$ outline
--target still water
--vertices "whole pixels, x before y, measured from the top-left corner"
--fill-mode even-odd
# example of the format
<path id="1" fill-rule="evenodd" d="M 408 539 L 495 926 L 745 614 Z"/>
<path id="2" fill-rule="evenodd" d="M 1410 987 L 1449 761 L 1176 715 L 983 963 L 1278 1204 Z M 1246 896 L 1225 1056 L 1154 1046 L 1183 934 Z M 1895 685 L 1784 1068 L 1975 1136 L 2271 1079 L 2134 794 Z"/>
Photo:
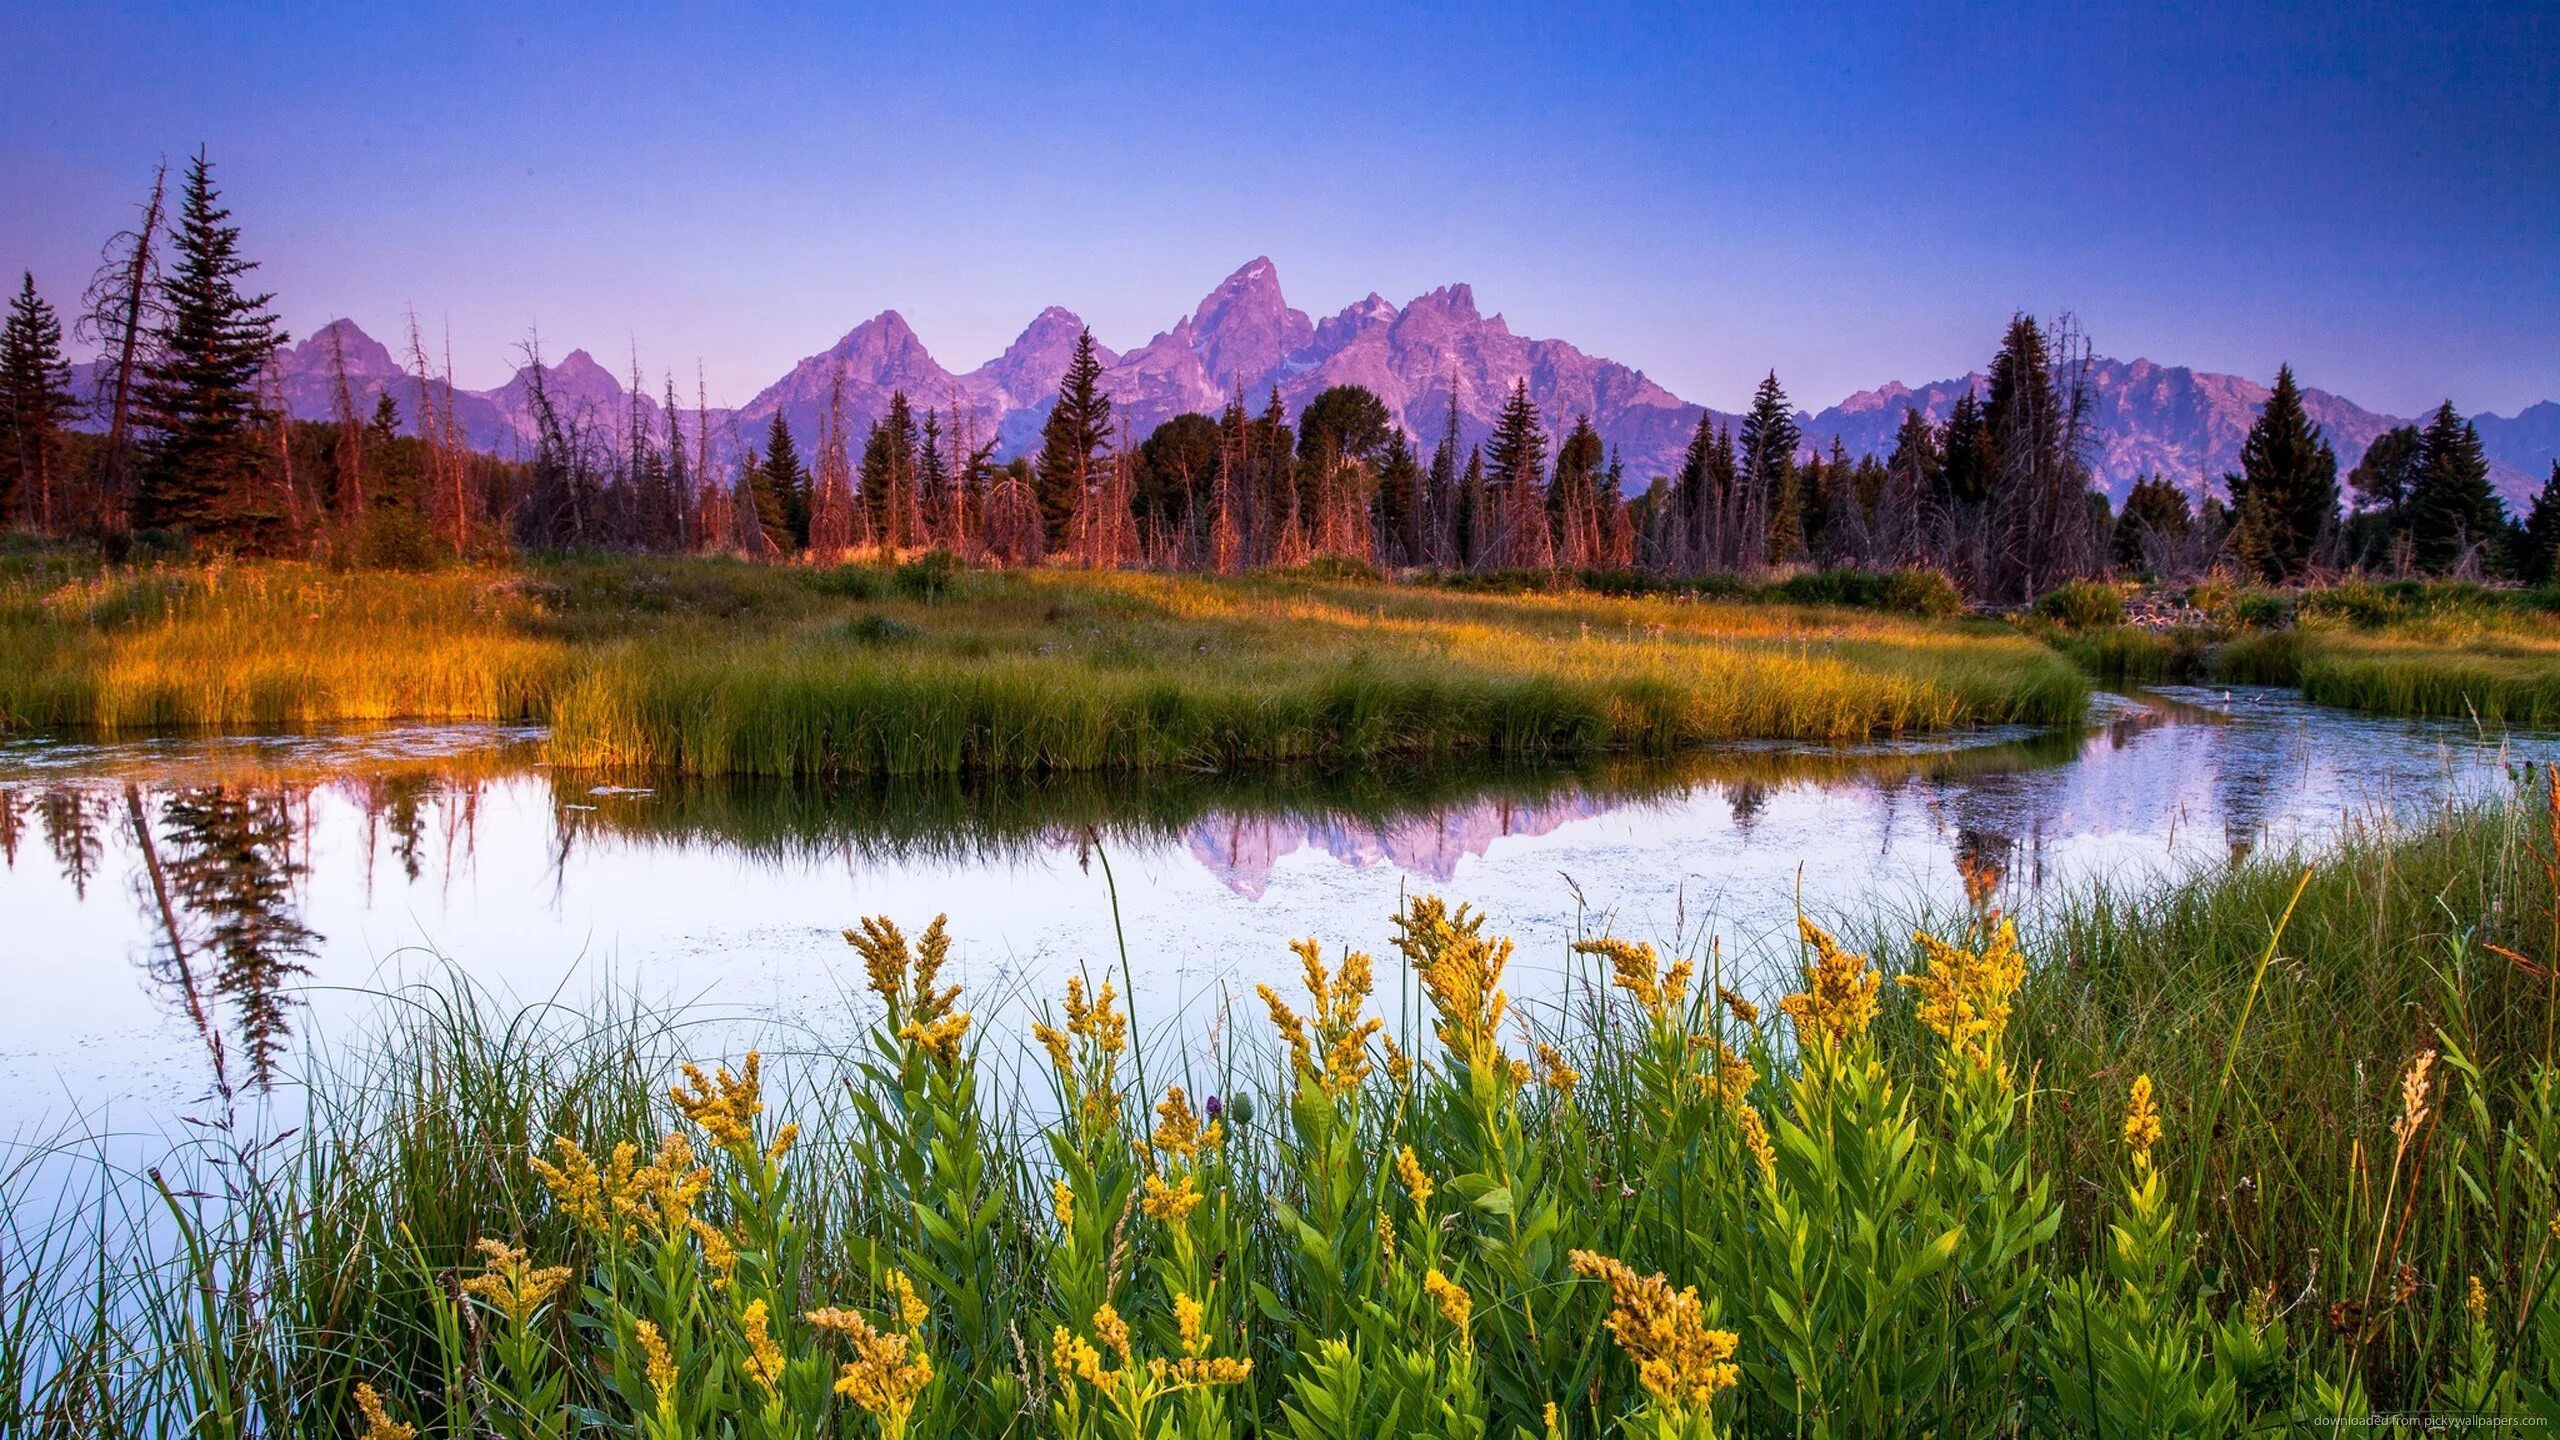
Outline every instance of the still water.
<path id="1" fill-rule="evenodd" d="M 1514 988 L 1551 987 L 1577 925 L 1694 948 L 1714 935 L 1739 971 L 1790 923 L 1797 897 L 1816 915 L 1987 902 L 2018 910 L 2079 877 L 2137 881 L 2318 837 L 2354 815 L 2412 811 L 2506 788 L 2522 766 L 2560 757 L 2560 736 L 2345 715 L 2276 691 L 2169 690 L 2098 698 L 2087 729 L 2057 734 L 2004 731 L 1850 749 L 1736 746 L 1668 765 L 868 786 L 600 782 L 539 767 L 539 733 L 478 728 L 98 745 L 35 741 L 0 746 L 0 1137 L 60 1124 L 152 1126 L 204 1095 L 216 1072 L 242 1090 L 290 1073 L 306 1040 L 353 1033 L 390 988 L 463 976 L 503 1001 L 590 1000 L 609 989 L 751 1023 L 843 1031 L 860 1012 L 859 972 L 839 933 L 859 915 L 952 916 L 959 978 L 981 993 L 1049 992 L 1078 967 L 1118 969 L 1114 890 L 1143 1022 L 1213 1014 L 1220 998 L 1292 972 L 1286 941 L 1305 934 L 1382 951 L 1400 895 L 1427 889 L 1475 904 L 1521 943 Z"/>

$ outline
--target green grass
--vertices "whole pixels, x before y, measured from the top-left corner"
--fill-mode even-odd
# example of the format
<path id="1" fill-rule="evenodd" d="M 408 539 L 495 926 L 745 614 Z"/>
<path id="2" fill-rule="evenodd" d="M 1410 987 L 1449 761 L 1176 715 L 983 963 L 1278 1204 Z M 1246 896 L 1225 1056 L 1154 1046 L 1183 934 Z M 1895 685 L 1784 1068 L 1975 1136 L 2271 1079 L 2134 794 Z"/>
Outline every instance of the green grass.
<path id="1" fill-rule="evenodd" d="M 1850 740 L 1996 722 L 2075 723 L 2087 691 L 2070 666 L 1996 627 L 1840 609 L 1581 594 L 1474 594 L 1295 575 L 1216 579 L 1066 572 L 954 573 L 924 565 L 813 570 L 703 561 L 593 560 L 419 575 L 343 574 L 296 566 L 76 575 L 22 570 L 0 582 L 0 721 L 13 730 L 114 734 L 411 720 L 530 720 L 550 723 L 555 764 L 710 774 L 895 775 L 1219 767 L 1278 762 L 1660 755 L 1730 739 Z"/>

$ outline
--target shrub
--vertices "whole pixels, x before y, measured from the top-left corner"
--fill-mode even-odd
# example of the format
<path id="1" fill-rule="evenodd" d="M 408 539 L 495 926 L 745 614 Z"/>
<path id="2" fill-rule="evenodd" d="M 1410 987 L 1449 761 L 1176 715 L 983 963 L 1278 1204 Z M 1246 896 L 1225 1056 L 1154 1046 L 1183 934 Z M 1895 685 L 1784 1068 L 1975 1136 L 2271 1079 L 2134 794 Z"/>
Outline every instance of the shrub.
<path id="1" fill-rule="evenodd" d="M 2125 613 L 2121 594 L 2113 585 L 2092 581 L 2071 581 L 2046 594 L 2035 603 L 2036 613 L 2074 631 L 2090 630 L 2121 624 Z"/>
<path id="2" fill-rule="evenodd" d="M 898 565 L 891 575 L 892 587 L 900 594 L 929 602 L 938 601 L 953 593 L 960 584 L 965 567 L 957 555 L 945 548 L 937 548 L 917 558 Z"/>
<path id="3" fill-rule="evenodd" d="M 880 646 L 901 646 L 913 643 L 921 634 L 915 626 L 891 616 L 874 613 L 864 615 L 848 622 L 845 628 L 848 637 L 862 644 Z"/>

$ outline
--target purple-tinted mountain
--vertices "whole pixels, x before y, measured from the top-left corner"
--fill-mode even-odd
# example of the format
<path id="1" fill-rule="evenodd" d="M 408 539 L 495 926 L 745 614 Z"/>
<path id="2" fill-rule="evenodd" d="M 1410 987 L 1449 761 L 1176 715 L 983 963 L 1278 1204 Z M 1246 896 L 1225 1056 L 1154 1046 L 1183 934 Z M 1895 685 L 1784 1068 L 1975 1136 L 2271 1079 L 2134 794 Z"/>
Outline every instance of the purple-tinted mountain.
<path id="1" fill-rule="evenodd" d="M 2160 365 L 2146 359 L 2128 362 L 2100 359 L 2091 364 L 2093 462 L 2110 495 L 2120 500 L 2137 476 L 2153 473 L 2191 485 L 2203 479 L 2219 491 L 2221 475 L 2237 470 L 2247 431 L 2268 400 L 2269 385 L 2243 377 Z M 1904 414 L 1915 407 L 1934 421 L 1943 421 L 1964 392 L 1987 393 L 1988 377 L 1978 372 L 1915 389 L 1896 383 L 1854 395 L 1815 415 L 1801 417 L 1808 445 L 1826 449 L 1836 436 L 1852 455 L 1889 455 Z M 2492 465 L 2492 478 L 2513 505 L 2525 498 L 2537 438 L 2547 456 L 2560 441 L 2560 406 L 2545 401 L 2512 420 L 2484 414 L 2476 420 Z M 2305 408 L 2338 455 L 2342 476 L 2380 433 L 2408 421 L 2365 409 L 2328 391 L 2304 387 Z"/>
<path id="2" fill-rule="evenodd" d="M 1258 257 L 1230 275 L 1169 328 L 1124 354 L 1097 347 L 1106 368 L 1102 381 L 1133 439 L 1185 410 L 1215 414 L 1238 393 L 1258 413 L 1275 389 L 1292 415 L 1327 386 L 1365 385 L 1427 454 L 1447 425 L 1453 388 L 1462 446 L 1481 442 L 1513 385 L 1524 381 L 1554 440 L 1583 413 L 1623 459 L 1630 490 L 1675 470 L 1703 411 L 1631 368 L 1558 340 L 1517 336 L 1500 314 L 1483 315 L 1469 285 L 1448 284 L 1398 306 L 1374 293 L 1320 321 L 1289 305 L 1271 260 Z M 813 449 L 838 374 L 853 445 L 901 389 L 917 409 L 960 410 L 979 442 L 996 441 L 1000 458 L 1032 451 L 1084 322 L 1055 305 L 1040 312 L 1002 354 L 964 373 L 946 369 L 896 311 L 884 311 L 794 367 L 742 407 L 709 412 L 715 456 L 760 445 L 773 415 L 784 416 L 804 450 Z M 2138 361 L 2094 361 L 2094 460 L 2105 487 L 2119 499 L 2137 475 L 2154 472 L 2192 485 L 2237 468 L 2240 445 L 2269 392 L 2261 380 Z M 285 393 L 296 416 L 326 420 L 336 409 L 330 337 L 343 349 L 352 399 L 369 415 L 375 394 L 390 392 L 410 416 L 418 386 L 393 352 L 344 319 L 292 347 L 282 359 Z M 1808 449 L 1828 449 L 1835 436 L 1854 454 L 1886 455 L 1908 408 L 1942 421 L 1961 393 L 1985 386 L 1979 373 L 1916 388 L 1890 383 L 1801 418 Z M 2544 401 L 2513 417 L 2476 416 L 2497 484 L 2519 504 L 2560 456 L 2560 403 Z M 546 368 L 546 384 L 564 420 L 618 438 L 631 417 L 624 382 L 582 350 Z M 452 397 L 470 443 L 500 454 L 523 454 L 535 431 L 522 370 L 504 386 Z M 2348 467 L 2381 431 L 2403 422 L 2319 389 L 2305 389 L 2306 404 Z M 644 424 L 662 425 L 656 400 L 642 396 Z"/>

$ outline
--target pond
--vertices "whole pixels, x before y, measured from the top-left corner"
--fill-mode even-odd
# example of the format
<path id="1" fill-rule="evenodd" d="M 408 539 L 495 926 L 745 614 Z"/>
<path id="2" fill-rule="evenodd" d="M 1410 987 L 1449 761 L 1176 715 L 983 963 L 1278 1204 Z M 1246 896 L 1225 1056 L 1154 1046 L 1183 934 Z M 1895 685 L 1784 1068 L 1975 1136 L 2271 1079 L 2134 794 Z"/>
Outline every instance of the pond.
<path id="1" fill-rule="evenodd" d="M 984 1012 L 1055 988 L 1080 967 L 1121 973 L 1120 932 L 1140 1024 L 1187 1025 L 1260 979 L 1294 980 L 1293 936 L 1383 951 L 1401 895 L 1432 890 L 1474 904 L 1521 944 L 1514 989 L 1552 985 L 1579 925 L 1698 950 L 1713 935 L 1741 980 L 1802 905 L 1817 916 L 1992 902 L 2016 910 L 2078 878 L 2144 880 L 2319 836 L 2352 815 L 2410 811 L 2507 787 L 2517 767 L 2560 757 L 2560 737 L 2326 711 L 2283 691 L 2176 689 L 2097 699 L 2087 728 L 2064 733 L 1984 732 L 1854 748 L 1738 745 L 1664 764 L 844 786 L 594 779 L 541 768 L 538 732 L 473 727 L 101 744 L 30 740 L 0 746 L 1 1137 L 76 1121 L 87 1128 L 162 1127 L 221 1079 L 245 1091 L 287 1074 L 304 1039 L 349 1034 L 392 987 L 461 978 L 510 1003 L 625 993 L 747 1023 L 846 1029 L 867 999 L 840 930 L 861 915 L 952 916 L 958 971 Z"/>

